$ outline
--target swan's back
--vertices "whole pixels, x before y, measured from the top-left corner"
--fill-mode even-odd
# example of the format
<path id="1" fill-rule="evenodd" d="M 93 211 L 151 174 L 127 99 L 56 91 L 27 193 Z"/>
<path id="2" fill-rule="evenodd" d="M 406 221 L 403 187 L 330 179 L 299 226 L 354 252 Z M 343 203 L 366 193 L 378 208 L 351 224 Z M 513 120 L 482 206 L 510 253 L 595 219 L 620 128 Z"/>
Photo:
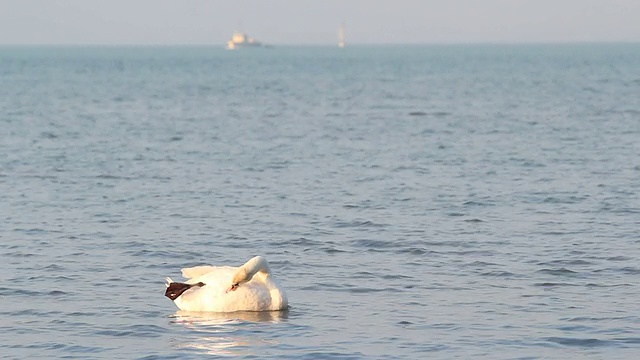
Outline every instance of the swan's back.
<path id="1" fill-rule="evenodd" d="M 187 279 L 190 279 L 198 277 L 210 272 L 215 271 L 218 267 L 206 265 L 204 266 L 198 266 L 189 268 L 185 268 L 181 269 L 182 276 Z"/>

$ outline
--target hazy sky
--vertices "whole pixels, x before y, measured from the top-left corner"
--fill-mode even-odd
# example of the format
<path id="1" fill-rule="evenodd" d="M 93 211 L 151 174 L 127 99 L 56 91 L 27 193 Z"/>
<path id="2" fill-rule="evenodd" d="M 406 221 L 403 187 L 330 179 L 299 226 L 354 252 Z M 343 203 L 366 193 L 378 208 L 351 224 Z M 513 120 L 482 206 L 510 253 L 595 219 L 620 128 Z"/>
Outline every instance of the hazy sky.
<path id="1" fill-rule="evenodd" d="M 243 30 L 262 41 L 273 44 L 336 44 L 338 27 L 344 21 L 346 25 L 347 42 L 368 44 L 421 43 L 463 43 L 625 41 L 640 42 L 640 0 L 235 0 L 0 0 L 0 44 L 213 44 L 222 46 L 234 30 Z"/>

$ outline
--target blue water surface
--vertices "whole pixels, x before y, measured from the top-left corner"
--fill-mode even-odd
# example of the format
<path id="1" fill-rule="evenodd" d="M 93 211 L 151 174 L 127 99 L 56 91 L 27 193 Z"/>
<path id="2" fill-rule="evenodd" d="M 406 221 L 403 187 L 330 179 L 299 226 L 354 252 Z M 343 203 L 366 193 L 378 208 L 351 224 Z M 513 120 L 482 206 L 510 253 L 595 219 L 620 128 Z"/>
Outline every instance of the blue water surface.
<path id="1" fill-rule="evenodd" d="M 89 359 L 195 359 L 234 356 L 247 358 L 522 359 L 635 359 L 640 350 L 640 70 L 640 45 L 631 44 L 538 45 L 291 47 L 235 51 L 204 47 L 0 47 L 0 351 L 6 359 L 68 358 Z M 165 276 L 179 278 L 180 268 L 202 264 L 239 265 L 258 253 L 269 260 L 274 274 L 287 290 L 292 308 L 282 313 L 183 314 L 163 295 Z"/>

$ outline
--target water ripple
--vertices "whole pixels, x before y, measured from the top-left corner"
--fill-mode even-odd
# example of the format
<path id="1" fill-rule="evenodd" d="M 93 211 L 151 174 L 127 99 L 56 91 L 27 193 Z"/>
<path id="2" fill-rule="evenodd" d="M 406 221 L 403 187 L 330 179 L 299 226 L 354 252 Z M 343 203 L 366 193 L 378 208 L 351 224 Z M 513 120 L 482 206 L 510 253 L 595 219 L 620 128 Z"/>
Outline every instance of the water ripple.
<path id="1" fill-rule="evenodd" d="M 151 359 L 252 358 L 436 359 L 635 358 L 640 348 L 638 306 L 640 181 L 636 147 L 640 128 L 636 78 L 640 47 L 632 44 L 589 45 L 352 47 L 347 52 L 317 47 L 280 47 L 262 52 L 230 52 L 213 48 L 0 47 L 1 152 L 0 161 L 0 333 L 3 358 Z M 281 313 L 183 314 L 164 295 L 164 278 L 196 264 L 237 265 L 258 254 L 268 257 L 274 277 L 287 289 L 291 310 Z"/>

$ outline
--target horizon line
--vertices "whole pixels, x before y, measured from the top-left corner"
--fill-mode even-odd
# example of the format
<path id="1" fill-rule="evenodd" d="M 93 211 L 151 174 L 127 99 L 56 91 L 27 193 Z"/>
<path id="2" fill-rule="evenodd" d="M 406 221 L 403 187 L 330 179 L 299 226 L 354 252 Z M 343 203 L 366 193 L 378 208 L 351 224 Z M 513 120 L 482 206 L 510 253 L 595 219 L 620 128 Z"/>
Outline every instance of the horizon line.
<path id="1" fill-rule="evenodd" d="M 348 43 L 345 48 L 352 47 L 381 46 L 433 46 L 462 45 L 466 46 L 475 45 L 568 45 L 609 44 L 640 44 L 640 40 L 569 40 L 547 41 L 535 41 L 445 41 L 423 42 L 412 42 L 396 43 L 382 42 L 378 43 L 360 42 Z M 166 43 L 143 42 L 139 43 L 0 43 L 0 47 L 10 47 L 8 46 L 23 47 L 35 46 L 42 47 L 46 46 L 57 47 L 200 47 L 225 48 L 225 43 Z M 264 47 L 338 47 L 338 45 L 333 43 L 267 43 L 263 42 Z"/>

